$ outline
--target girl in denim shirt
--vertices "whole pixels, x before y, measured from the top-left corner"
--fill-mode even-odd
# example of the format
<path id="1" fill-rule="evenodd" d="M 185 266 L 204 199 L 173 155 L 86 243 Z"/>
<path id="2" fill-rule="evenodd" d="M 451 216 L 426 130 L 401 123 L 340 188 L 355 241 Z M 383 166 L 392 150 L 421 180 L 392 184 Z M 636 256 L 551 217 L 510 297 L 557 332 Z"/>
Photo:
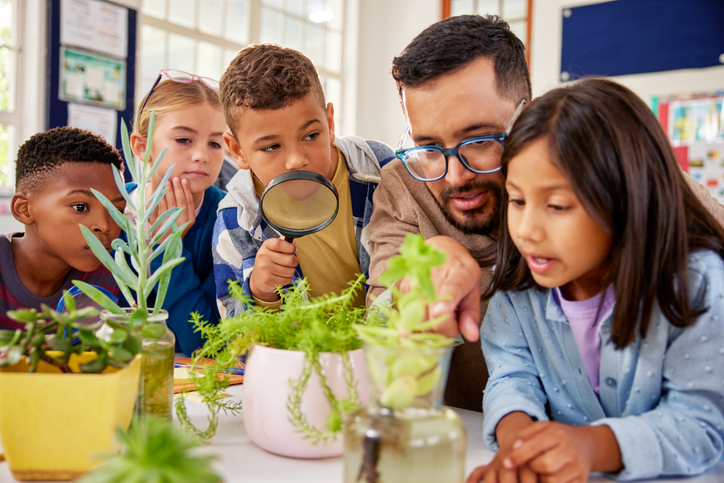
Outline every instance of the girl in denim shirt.
<path id="1" fill-rule="evenodd" d="M 468 481 L 587 481 L 590 472 L 603 472 L 622 480 L 703 473 L 721 459 L 724 439 L 724 230 L 697 200 L 685 182 L 667 138 L 651 110 L 629 89 L 608 80 L 591 79 L 547 93 L 524 111 L 507 140 L 502 162 L 506 191 L 494 280 L 487 296 L 492 296 L 480 334 L 490 374 L 483 401 L 485 441 L 497 452 L 491 464 L 475 469 Z"/>

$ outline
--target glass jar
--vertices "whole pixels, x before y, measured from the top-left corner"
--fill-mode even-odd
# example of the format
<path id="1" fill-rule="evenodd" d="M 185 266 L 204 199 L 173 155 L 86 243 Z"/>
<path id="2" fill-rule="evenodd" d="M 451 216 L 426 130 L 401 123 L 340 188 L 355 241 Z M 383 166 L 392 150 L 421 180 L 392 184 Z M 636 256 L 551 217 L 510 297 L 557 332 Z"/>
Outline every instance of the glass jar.
<path id="1" fill-rule="evenodd" d="M 163 328 L 163 335 L 158 338 L 142 337 L 142 344 L 143 350 L 141 375 L 135 409 L 135 416 L 141 418 L 147 415 L 153 415 L 171 421 L 173 413 L 173 367 L 175 351 L 175 336 L 166 323 L 169 314 L 164 309 L 154 315 L 150 308 L 147 323 L 160 324 Z M 101 319 L 105 322 L 110 320 L 124 326 L 130 326 L 130 317 L 135 308 L 124 308 L 125 314 L 114 314 L 105 310 L 101 312 Z M 113 329 L 105 325 L 98 331 L 103 331 L 103 335 L 97 334 L 104 339 L 107 333 L 109 336 Z"/>
<path id="2" fill-rule="evenodd" d="M 344 452 L 344 483 L 372 483 L 422 482 L 439 483 L 464 481 L 466 436 L 463 423 L 455 412 L 442 404 L 452 347 L 432 348 L 395 348 L 367 345 L 365 350 L 370 391 L 369 404 L 352 413 L 345 423 Z"/>

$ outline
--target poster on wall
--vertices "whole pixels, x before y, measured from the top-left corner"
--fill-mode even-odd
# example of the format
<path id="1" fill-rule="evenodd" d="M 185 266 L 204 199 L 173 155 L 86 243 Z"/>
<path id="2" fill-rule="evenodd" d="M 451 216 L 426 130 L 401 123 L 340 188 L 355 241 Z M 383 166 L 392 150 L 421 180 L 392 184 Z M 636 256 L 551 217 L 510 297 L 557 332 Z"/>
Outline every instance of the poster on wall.
<path id="1" fill-rule="evenodd" d="M 86 103 L 112 108 L 116 110 L 125 110 L 126 102 L 126 62 L 97 54 L 61 47 L 60 60 L 60 86 L 59 98 L 66 101 Z"/>
<path id="2" fill-rule="evenodd" d="M 667 133 L 682 168 L 708 188 L 713 196 L 724 204 L 724 93 L 720 92 L 694 97 L 674 97 L 658 100 L 659 108 L 659 118 Z"/>
<path id="3" fill-rule="evenodd" d="M 119 58 L 125 58 L 128 54 L 128 9 L 101 0 L 61 0 L 60 19 L 60 41 L 62 45 L 73 46 L 88 49 Z"/>

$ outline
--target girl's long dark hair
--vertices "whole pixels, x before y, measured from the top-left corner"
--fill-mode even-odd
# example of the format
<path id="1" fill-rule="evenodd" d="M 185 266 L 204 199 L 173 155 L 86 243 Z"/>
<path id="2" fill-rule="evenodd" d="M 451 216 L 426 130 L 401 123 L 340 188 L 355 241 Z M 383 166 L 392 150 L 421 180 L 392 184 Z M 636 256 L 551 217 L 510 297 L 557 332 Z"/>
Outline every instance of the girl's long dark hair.
<path id="1" fill-rule="evenodd" d="M 586 79 L 572 86 L 553 90 L 533 102 L 518 119 L 506 143 L 502 161 L 502 171 L 506 176 L 508 163 L 535 140 L 547 137 L 550 157 L 567 179 L 589 215 L 611 235 L 612 243 L 608 273 L 602 285 L 614 284 L 616 298 L 611 339 L 617 348 L 625 347 L 635 340 L 637 328 L 642 338 L 646 335 L 655 301 L 668 321 L 679 327 L 690 325 L 706 308 L 689 300 L 688 256 L 692 251 L 709 248 L 724 257 L 724 230 L 695 196 L 685 181 L 670 144 L 656 117 L 643 101 L 627 88 L 606 79 Z M 501 203 L 496 266 L 492 286 L 483 297 L 489 298 L 498 290 L 521 290 L 537 286 L 524 259 L 515 247 L 507 228 L 507 193 Z"/>

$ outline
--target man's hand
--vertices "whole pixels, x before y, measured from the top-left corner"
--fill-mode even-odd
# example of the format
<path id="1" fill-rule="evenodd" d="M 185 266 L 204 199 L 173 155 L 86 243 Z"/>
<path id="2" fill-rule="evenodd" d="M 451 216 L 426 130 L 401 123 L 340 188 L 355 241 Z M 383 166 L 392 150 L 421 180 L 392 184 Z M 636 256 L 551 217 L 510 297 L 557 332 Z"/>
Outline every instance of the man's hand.
<path id="1" fill-rule="evenodd" d="M 270 238 L 265 241 L 257 253 L 250 280 L 250 287 L 253 296 L 267 302 L 273 302 L 279 299 L 276 289 L 277 286 L 287 286 L 291 281 L 299 261 L 295 254 L 297 250 L 296 245 L 279 238 Z"/>
<path id="2" fill-rule="evenodd" d="M 438 296 L 449 296 L 448 300 L 438 302 L 432 305 L 429 312 L 430 318 L 446 315 L 449 316 L 435 328 L 435 332 L 451 337 L 455 337 L 460 333 L 469 341 L 479 340 L 480 297 L 480 288 L 481 271 L 477 262 L 463 245 L 451 238 L 442 236 L 428 238 L 426 242 L 438 249 L 447 253 L 447 260 L 444 265 L 433 269 L 431 275 Z"/>

